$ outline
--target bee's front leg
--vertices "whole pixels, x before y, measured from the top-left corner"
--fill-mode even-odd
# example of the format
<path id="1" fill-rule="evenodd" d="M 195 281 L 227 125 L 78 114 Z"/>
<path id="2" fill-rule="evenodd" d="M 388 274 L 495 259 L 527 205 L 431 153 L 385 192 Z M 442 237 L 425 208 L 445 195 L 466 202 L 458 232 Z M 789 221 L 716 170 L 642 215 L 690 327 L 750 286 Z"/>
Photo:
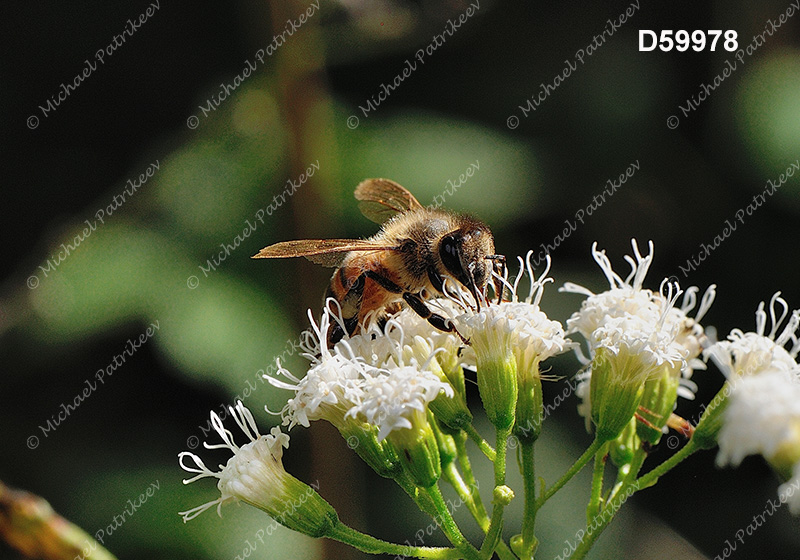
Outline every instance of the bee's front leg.
<path id="1" fill-rule="evenodd" d="M 465 345 L 469 345 L 470 341 L 463 336 L 455 327 L 451 320 L 441 315 L 432 312 L 418 294 L 414 294 L 409 292 L 405 292 L 402 297 L 414 311 L 421 317 L 425 319 L 434 327 L 442 331 L 455 333 Z"/>
<path id="2" fill-rule="evenodd" d="M 492 266 L 493 272 L 501 278 L 504 278 L 506 273 L 506 257 L 503 255 L 487 255 L 485 258 L 492 261 Z M 499 304 L 503 302 L 504 288 L 503 282 L 496 277 L 495 276 L 492 280 L 497 297 L 497 303 Z"/>

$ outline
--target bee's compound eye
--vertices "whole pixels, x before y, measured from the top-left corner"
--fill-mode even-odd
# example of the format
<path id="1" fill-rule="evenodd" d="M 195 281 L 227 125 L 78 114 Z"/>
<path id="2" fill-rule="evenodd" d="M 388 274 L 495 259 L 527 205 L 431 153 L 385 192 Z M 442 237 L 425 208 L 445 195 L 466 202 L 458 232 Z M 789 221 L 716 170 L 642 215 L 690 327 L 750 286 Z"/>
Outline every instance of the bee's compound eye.
<path id="1" fill-rule="evenodd" d="M 440 257 L 445 268 L 450 272 L 457 276 L 461 275 L 462 269 L 460 259 L 458 253 L 458 245 L 453 236 L 449 235 L 443 238 L 440 244 Z"/>
<path id="2" fill-rule="evenodd" d="M 456 255 L 457 253 L 456 245 L 455 241 L 452 236 L 447 236 L 443 238 L 441 246 L 441 251 L 448 254 L 452 255 Z"/>

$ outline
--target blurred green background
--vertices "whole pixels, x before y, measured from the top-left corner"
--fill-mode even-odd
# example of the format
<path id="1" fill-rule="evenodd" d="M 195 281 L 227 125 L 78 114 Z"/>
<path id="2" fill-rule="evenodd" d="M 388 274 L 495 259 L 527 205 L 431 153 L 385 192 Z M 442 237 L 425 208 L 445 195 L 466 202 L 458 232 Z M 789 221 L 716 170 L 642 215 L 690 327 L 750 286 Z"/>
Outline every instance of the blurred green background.
<path id="1" fill-rule="evenodd" d="M 165 1 L 100 64 L 94 56 L 150 7 L 149 2 L 42 2 L 0 7 L 3 191 L 3 267 L 0 313 L 1 481 L 42 495 L 61 513 L 93 534 L 156 480 L 160 490 L 105 542 L 119 558 L 235 558 L 270 520 L 250 507 L 227 506 L 184 525 L 177 513 L 218 496 L 208 480 L 184 488 L 176 454 L 203 441 L 208 415 L 253 386 L 246 400 L 265 432 L 274 420 L 262 408 L 279 409 L 288 395 L 260 382 L 259 376 L 305 327 L 305 309 L 317 307 L 331 272 L 302 260 L 254 261 L 248 257 L 272 242 L 301 237 L 362 237 L 377 231 L 358 211 L 351 191 L 364 177 L 392 177 L 428 205 L 473 164 L 480 166 L 444 206 L 475 214 L 491 224 L 499 251 L 511 257 L 553 242 L 571 220 L 635 161 L 641 169 L 551 252 L 556 287 L 569 280 L 601 291 L 605 281 L 589 254 L 595 239 L 622 272 L 631 237 L 654 241 L 657 252 L 648 287 L 673 274 L 685 285 L 718 283 L 718 300 L 705 320 L 723 336 L 734 327 L 751 330 L 757 304 L 779 289 L 792 306 L 800 307 L 797 239 L 800 204 L 797 176 L 792 177 L 688 276 L 680 270 L 765 188 L 800 157 L 800 17 L 794 15 L 740 64 L 729 52 L 638 52 L 638 29 L 737 29 L 740 49 L 788 9 L 788 1 L 641 3 L 632 16 L 526 117 L 520 109 L 631 5 L 627 3 L 479 1 L 477 11 L 366 116 L 362 108 L 469 6 L 469 2 L 328 0 L 262 64 L 255 57 L 311 3 L 244 0 L 226 3 Z M 760 458 L 750 458 L 738 469 L 717 470 L 712 452 L 693 457 L 657 486 L 636 496 L 596 547 L 594 558 L 712 558 L 776 496 L 778 482 Z M 286 469 L 307 482 L 315 481 L 346 522 L 377 536 L 401 542 L 429 523 L 403 495 L 362 466 L 328 425 L 293 430 Z M 551 481 L 590 443 L 571 399 L 546 423 L 540 472 Z M 575 483 L 540 516 L 541 559 L 559 554 L 583 523 L 584 488 Z M 734 558 L 798 558 L 798 521 L 782 509 L 735 550 Z M 280 530 L 252 556 L 264 558 L 364 558 L 346 548 Z M 157 332 L 51 432 L 40 428 L 85 389 L 87 381 L 156 321 Z M 714 370 L 697 374 L 699 401 L 680 404 L 678 412 L 691 418 L 722 383 Z M 542 306 L 563 322 L 581 300 L 549 288 Z M 685 115 L 678 109 L 722 72 L 728 59 L 739 66 L 694 110 Z M 152 165 L 158 169 L 101 224 L 95 215 Z M 97 67 L 46 116 L 40 108 L 85 69 L 87 59 Z M 275 197 L 314 163 L 319 169 L 278 208 Z M 87 220 L 97 228 L 45 275 L 44 270 L 83 229 Z M 573 356 L 562 356 L 551 373 L 568 377 L 579 367 Z M 563 390 L 563 381 L 546 387 L 546 404 Z M 226 461 L 227 455 L 204 452 L 207 465 Z M 659 462 L 672 452 L 663 442 L 653 453 Z M 519 526 L 519 506 L 509 520 L 509 535 Z M 256 213 L 272 204 L 274 212 L 258 223 Z M 289 368 L 301 374 L 303 361 L 289 357 Z M 257 69 L 234 84 L 250 61 Z M 465 520 L 465 530 L 476 539 L 476 527 Z M 437 533 L 426 544 L 445 544 Z M 0 544 L 1 557 L 16 557 Z"/>

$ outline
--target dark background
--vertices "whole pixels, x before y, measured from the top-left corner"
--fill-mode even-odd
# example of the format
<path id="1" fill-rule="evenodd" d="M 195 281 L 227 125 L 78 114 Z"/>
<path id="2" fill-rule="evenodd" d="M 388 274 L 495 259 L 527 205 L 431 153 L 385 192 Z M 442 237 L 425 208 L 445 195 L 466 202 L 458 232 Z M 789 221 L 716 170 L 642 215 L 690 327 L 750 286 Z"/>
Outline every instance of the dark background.
<path id="1" fill-rule="evenodd" d="M 735 58 L 718 44 L 715 52 L 638 52 L 638 29 L 734 29 L 741 49 L 789 8 L 788 2 L 646 2 L 526 118 L 519 109 L 631 4 L 480 1 L 479 10 L 366 117 L 359 109 L 469 6 L 463 2 L 320 1 L 320 10 L 206 117 L 199 109 L 235 78 L 309 3 L 244 1 L 224 3 L 161 1 L 155 13 L 45 118 L 40 108 L 149 6 L 144 2 L 43 2 L 3 6 L 0 66 L 3 270 L 0 297 L 0 356 L 2 360 L 0 480 L 44 496 L 58 511 L 93 534 L 156 480 L 160 490 L 105 542 L 119 558 L 234 558 L 270 519 L 249 507 L 226 506 L 221 520 L 211 511 L 184 526 L 177 513 L 218 496 L 211 482 L 182 486 L 176 455 L 202 439 L 209 410 L 231 402 L 251 381 L 259 388 L 247 401 L 265 431 L 272 420 L 261 407 L 277 410 L 288 396 L 255 380 L 305 325 L 305 309 L 317 306 L 330 272 L 301 260 L 269 262 L 248 259 L 264 245 L 297 237 L 358 237 L 374 234 L 375 226 L 360 216 L 350 193 L 365 177 L 391 177 L 429 203 L 476 160 L 481 167 L 444 205 L 477 214 L 492 226 L 499 251 L 512 257 L 548 242 L 634 161 L 641 169 L 552 252 L 555 286 L 570 280 L 601 291 L 605 281 L 589 255 L 596 240 L 622 274 L 631 239 L 655 242 L 656 258 L 646 285 L 655 289 L 663 277 L 676 275 L 684 286 L 718 284 L 718 299 L 705 320 L 723 336 L 735 327 L 752 331 L 757 304 L 780 289 L 791 306 L 799 307 L 797 236 L 800 199 L 797 176 L 790 179 L 687 277 L 679 270 L 733 218 L 800 156 L 800 17 L 791 17 L 687 116 L 679 110 Z M 689 459 L 655 487 L 637 495 L 597 546 L 594 558 L 713 558 L 776 497 L 779 482 L 760 458 L 748 458 L 739 469 L 716 469 L 713 451 Z M 378 536 L 401 542 L 429 522 L 411 509 L 406 498 L 357 463 L 329 425 L 294 430 L 285 463 L 289 472 L 320 487 L 346 522 Z M 589 442 L 571 399 L 545 427 L 542 475 L 552 481 Z M 735 550 L 733 558 L 796 558 L 800 549 L 798 522 L 783 507 Z M 542 513 L 540 558 L 551 558 L 582 525 L 583 489 L 576 482 L 567 504 Z M 40 427 L 83 390 L 87 380 L 157 320 L 159 332 L 46 437 Z M 351 551 L 280 530 L 253 554 L 263 558 L 345 558 Z M 46 276 L 40 267 L 156 160 L 159 171 Z M 200 270 L 293 180 L 315 161 L 321 169 L 207 275 Z M 689 418 L 720 388 L 722 376 L 712 368 L 695 376 L 701 390 L 695 403 L 680 403 L 678 412 Z M 550 287 L 542 306 L 563 322 L 581 301 Z M 553 364 L 553 374 L 569 376 L 579 367 L 570 355 Z M 562 382 L 546 387 L 545 403 L 563 390 Z M 654 453 L 653 464 L 673 452 L 663 442 Z M 228 459 L 205 451 L 209 466 Z M 293 357 L 289 368 L 302 375 L 302 361 Z M 346 125 L 351 114 L 361 121 L 355 130 Z M 425 544 L 444 544 L 437 534 Z M 512 514 L 509 532 L 520 525 Z"/>

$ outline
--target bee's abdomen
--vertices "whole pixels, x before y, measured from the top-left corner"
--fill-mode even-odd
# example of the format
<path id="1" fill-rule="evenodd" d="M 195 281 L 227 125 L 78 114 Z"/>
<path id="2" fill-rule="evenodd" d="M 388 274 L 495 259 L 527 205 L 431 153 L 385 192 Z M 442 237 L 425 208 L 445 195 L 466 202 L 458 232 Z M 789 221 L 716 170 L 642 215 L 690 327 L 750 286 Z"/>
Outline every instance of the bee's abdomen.
<path id="1" fill-rule="evenodd" d="M 349 334 L 356 334 L 360 324 L 372 313 L 377 320 L 384 314 L 386 307 L 400 300 L 407 287 L 400 276 L 392 271 L 393 266 L 386 266 L 382 259 L 373 254 L 363 254 L 347 259 L 344 265 L 334 273 L 327 291 L 327 296 L 336 299 L 341 309 L 341 315 Z M 396 286 L 392 291 L 387 286 Z M 379 281 L 374 277 L 379 277 Z"/>

